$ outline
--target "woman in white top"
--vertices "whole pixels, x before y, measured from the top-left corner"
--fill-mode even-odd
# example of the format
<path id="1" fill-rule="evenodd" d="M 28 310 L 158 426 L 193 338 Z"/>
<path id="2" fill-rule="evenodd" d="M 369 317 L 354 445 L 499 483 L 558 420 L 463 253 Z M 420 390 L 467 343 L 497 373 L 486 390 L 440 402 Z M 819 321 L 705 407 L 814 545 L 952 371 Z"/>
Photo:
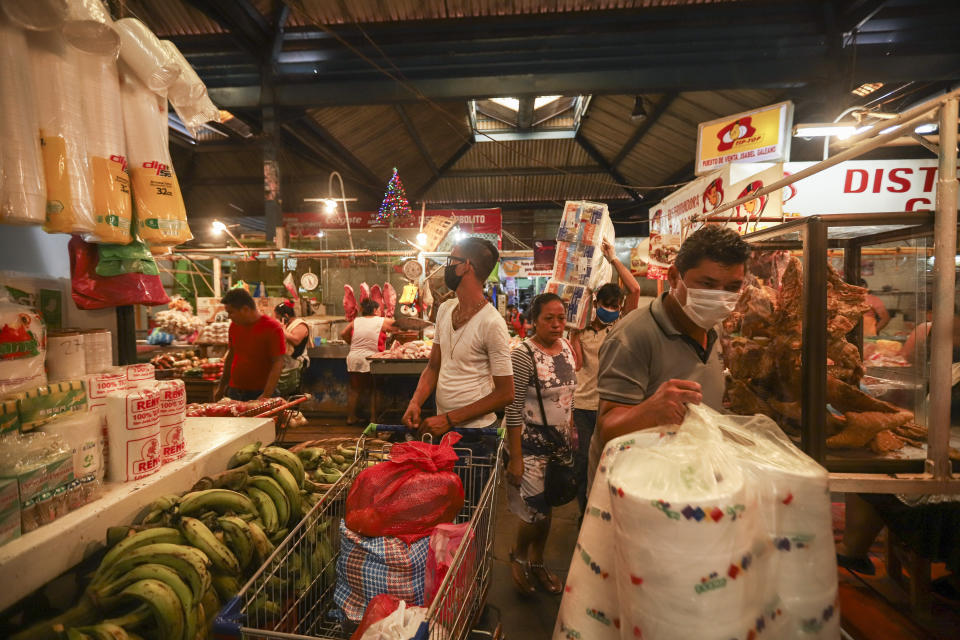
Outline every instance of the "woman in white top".
<path id="1" fill-rule="evenodd" d="M 357 410 L 358 399 L 362 392 L 366 397 L 370 394 L 372 382 L 370 374 L 370 364 L 366 357 L 382 350 L 380 343 L 381 332 L 388 333 L 394 330 L 394 320 L 376 315 L 379 306 L 372 299 L 364 299 L 360 305 L 360 316 L 351 321 L 341 334 L 341 338 L 350 344 L 351 348 L 346 359 L 347 369 L 350 374 L 350 391 L 348 401 L 348 411 L 347 424 L 352 425 L 358 423 Z"/>

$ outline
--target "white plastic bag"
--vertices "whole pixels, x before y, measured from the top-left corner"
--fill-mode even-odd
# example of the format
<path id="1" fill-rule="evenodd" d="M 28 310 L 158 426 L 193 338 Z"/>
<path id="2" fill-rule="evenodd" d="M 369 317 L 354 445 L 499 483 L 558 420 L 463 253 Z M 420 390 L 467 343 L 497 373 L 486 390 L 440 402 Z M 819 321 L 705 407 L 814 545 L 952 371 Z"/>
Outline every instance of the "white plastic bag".
<path id="1" fill-rule="evenodd" d="M 427 607 L 408 607 L 405 601 L 401 600 L 396 610 L 391 614 L 370 626 L 364 634 L 361 640 L 410 640 L 416 636 L 421 626 L 426 623 Z"/>

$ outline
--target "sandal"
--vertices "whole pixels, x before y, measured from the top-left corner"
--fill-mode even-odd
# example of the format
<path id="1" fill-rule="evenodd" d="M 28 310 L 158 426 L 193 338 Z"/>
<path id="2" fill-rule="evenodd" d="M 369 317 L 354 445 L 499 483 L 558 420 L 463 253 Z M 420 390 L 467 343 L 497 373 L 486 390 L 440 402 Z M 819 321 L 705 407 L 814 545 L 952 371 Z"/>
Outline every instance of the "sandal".
<path id="1" fill-rule="evenodd" d="M 526 561 L 518 559 L 511 550 L 509 557 L 510 559 L 513 580 L 518 590 L 523 594 L 530 595 L 536 592 L 536 587 L 531 583 L 529 567 Z"/>
<path id="2" fill-rule="evenodd" d="M 871 576 L 875 575 L 876 571 L 875 567 L 868 556 L 860 557 L 850 556 L 837 553 L 837 564 L 841 567 L 853 572 L 859 573 L 865 575 Z"/>
<path id="3" fill-rule="evenodd" d="M 538 563 L 529 562 L 528 565 L 531 573 L 548 593 L 555 595 L 561 593 L 563 586 L 557 575 L 547 570 L 542 562 Z"/>

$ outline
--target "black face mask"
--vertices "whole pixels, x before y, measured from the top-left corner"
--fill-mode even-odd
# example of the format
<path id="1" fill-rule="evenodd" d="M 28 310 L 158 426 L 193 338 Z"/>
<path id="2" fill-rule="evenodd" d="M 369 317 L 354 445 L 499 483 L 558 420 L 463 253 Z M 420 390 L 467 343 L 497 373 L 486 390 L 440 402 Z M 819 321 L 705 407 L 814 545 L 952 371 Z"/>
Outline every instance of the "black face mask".
<path id="1" fill-rule="evenodd" d="M 457 263 L 453 264 L 450 264 L 445 267 L 444 274 L 444 284 L 452 291 L 456 291 L 460 284 L 464 276 L 456 274 Z"/>

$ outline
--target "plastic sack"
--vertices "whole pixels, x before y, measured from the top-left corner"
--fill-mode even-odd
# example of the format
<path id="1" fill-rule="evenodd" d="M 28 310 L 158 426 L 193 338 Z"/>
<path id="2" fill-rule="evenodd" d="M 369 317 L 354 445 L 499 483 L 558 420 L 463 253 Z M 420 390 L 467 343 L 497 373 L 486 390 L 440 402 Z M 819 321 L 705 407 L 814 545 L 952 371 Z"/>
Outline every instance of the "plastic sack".
<path id="1" fill-rule="evenodd" d="M 68 247 L 70 253 L 72 297 L 77 307 L 84 310 L 99 309 L 132 304 L 159 305 L 168 303 L 169 299 L 163 287 L 160 277 L 138 273 L 133 273 L 109 277 L 100 276 L 95 272 L 99 259 L 96 245 L 86 242 L 75 235 L 70 241 Z"/>
<path id="2" fill-rule="evenodd" d="M 44 365 L 47 343 L 46 328 L 39 314 L 32 308 L 14 303 L 10 299 L 5 288 L 0 288 L 0 397 L 41 386 L 47 381 Z"/>
<path id="3" fill-rule="evenodd" d="M 162 45 L 158 37 L 142 22 L 135 18 L 124 18 L 113 23 L 120 39 L 120 58 L 151 91 L 163 92 L 180 76 L 180 69 L 176 61 Z"/>
<path id="4" fill-rule="evenodd" d="M 421 607 L 408 607 L 404 601 L 400 600 L 392 612 L 385 617 L 371 624 L 362 635 L 353 637 L 362 640 L 412 640 L 426 623 L 427 608 Z"/>
<path id="5" fill-rule="evenodd" d="M 364 537 L 349 529 L 341 519 L 340 524 L 340 551 L 336 563 L 336 584 L 334 592 L 334 601 L 337 606 L 335 616 L 355 622 L 360 622 L 369 603 L 375 596 L 386 593 L 417 606 L 425 604 L 425 570 L 429 541 L 427 537 L 408 545 L 397 538 L 389 536 L 375 537 Z"/>
<path id="6" fill-rule="evenodd" d="M 461 480 L 453 470 L 458 457 L 452 446 L 460 439 L 460 434 L 450 434 L 438 445 L 415 441 L 398 444 L 392 448 L 390 460 L 378 464 L 361 472 L 354 481 L 346 501 L 346 523 L 349 528 L 364 536 L 395 536 L 408 543 L 429 535 L 435 525 L 452 522 L 463 506 L 464 492 Z"/>
<path id="7" fill-rule="evenodd" d="M 106 277 L 137 273 L 159 276 L 159 269 L 149 249 L 142 242 L 134 241 L 127 245 L 101 244 L 97 245 L 98 257 L 98 263 L 96 269 L 98 275 Z"/>
<path id="8" fill-rule="evenodd" d="M 463 593 L 475 574 L 476 564 L 475 550 L 472 544 L 474 537 L 469 521 L 458 525 L 446 524 L 437 525 L 431 534 L 430 538 L 425 577 L 426 603 L 432 603 L 441 585 L 453 562 L 458 549 L 463 543 L 464 538 L 467 538 L 467 545 L 459 570 L 459 574 L 454 578 L 451 593 Z"/>
<path id="9" fill-rule="evenodd" d="M 176 106 L 190 105 L 195 103 L 207 95 L 207 88 L 196 72 L 173 42 L 166 40 L 161 40 L 161 44 L 166 52 L 174 61 L 180 70 L 180 74 L 167 91 L 170 103 Z"/>
<path id="10" fill-rule="evenodd" d="M 81 94 L 78 60 L 80 54 L 68 45 L 59 31 L 29 33 L 28 38 L 40 133 L 46 192 L 46 219 L 43 229 L 49 233 L 92 233 L 94 229 L 92 194 Z"/>
<path id="11" fill-rule="evenodd" d="M 46 196 L 35 97 L 28 59 L 27 39 L 23 31 L 12 24 L 0 12 L 0 222 L 12 224 L 40 224 L 44 223 Z"/>
<path id="12" fill-rule="evenodd" d="M 390 594 L 380 594 L 371 599 L 367 606 L 360 624 L 351 636 L 349 640 L 361 640 L 368 629 L 374 624 L 387 617 L 394 612 L 403 601 L 396 597 Z"/>
<path id="13" fill-rule="evenodd" d="M 187 220 L 186 211 L 178 180 L 174 172 L 169 151 L 168 136 L 167 100 L 165 96 L 154 93 L 127 68 L 121 66 L 121 90 L 124 126 L 135 217 L 135 234 L 152 246 L 174 246 L 192 239 Z"/>

